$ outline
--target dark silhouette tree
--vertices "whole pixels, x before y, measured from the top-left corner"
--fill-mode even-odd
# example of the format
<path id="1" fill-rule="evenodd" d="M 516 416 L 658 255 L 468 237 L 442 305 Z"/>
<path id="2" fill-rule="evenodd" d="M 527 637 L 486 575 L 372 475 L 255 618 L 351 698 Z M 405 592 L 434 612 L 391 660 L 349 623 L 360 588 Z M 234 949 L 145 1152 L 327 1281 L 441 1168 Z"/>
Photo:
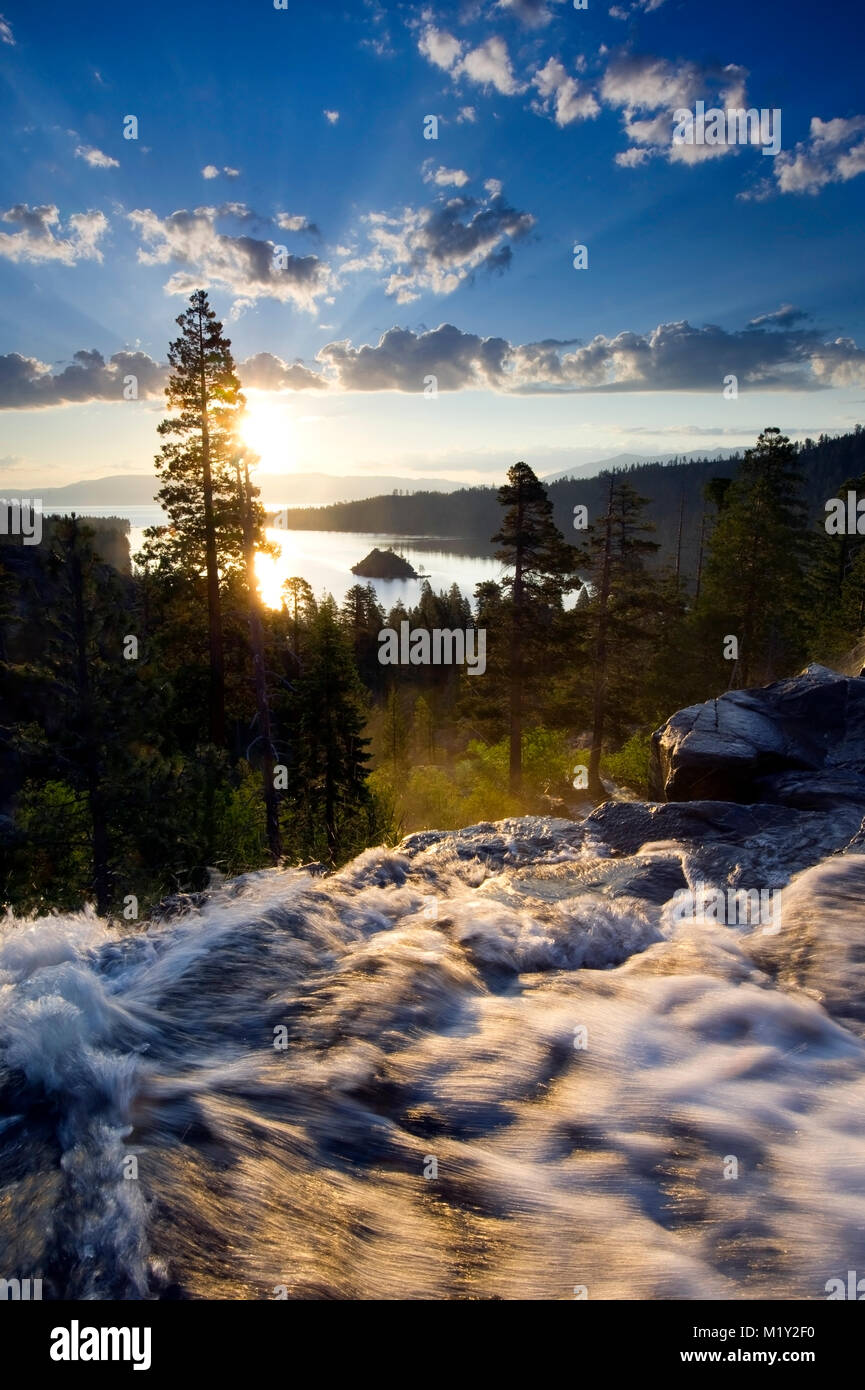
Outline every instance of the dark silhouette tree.
<path id="1" fill-rule="evenodd" d="M 191 295 L 188 309 L 175 320 L 182 331 L 167 350 L 171 373 L 165 394 L 170 413 L 157 427 L 161 435 L 175 438 L 163 445 L 154 463 L 161 482 L 158 499 L 169 516 L 169 526 L 148 529 L 141 558 L 150 566 L 187 575 L 205 575 L 209 658 L 209 722 L 211 742 L 220 747 L 226 743 L 224 650 L 220 579 L 228 570 L 243 568 L 243 531 L 233 463 L 237 449 L 236 428 L 244 403 L 228 341 L 203 289 Z"/>
<path id="2" fill-rule="evenodd" d="M 738 658 L 729 683 L 742 687 L 758 679 L 768 679 L 798 663 L 805 651 L 806 577 L 813 545 L 802 491 L 803 478 L 795 447 L 776 427 L 763 430 L 753 448 L 746 451 L 741 467 L 725 494 L 711 541 L 699 602 L 707 639 L 721 656 L 723 637 L 733 635 L 738 640 Z"/>
<path id="3" fill-rule="evenodd" d="M 508 599 L 509 639 L 509 784 L 512 792 L 519 792 L 522 779 L 522 737 L 526 675 L 530 648 L 536 648 L 543 626 L 544 614 L 561 608 L 563 592 L 573 587 L 577 556 L 574 548 L 566 544 L 552 517 L 552 508 L 543 485 L 525 462 L 520 461 L 509 469 L 507 483 L 499 489 L 499 502 L 506 510 L 500 529 L 491 539 L 498 547 L 495 557 L 512 571 L 501 583 Z"/>

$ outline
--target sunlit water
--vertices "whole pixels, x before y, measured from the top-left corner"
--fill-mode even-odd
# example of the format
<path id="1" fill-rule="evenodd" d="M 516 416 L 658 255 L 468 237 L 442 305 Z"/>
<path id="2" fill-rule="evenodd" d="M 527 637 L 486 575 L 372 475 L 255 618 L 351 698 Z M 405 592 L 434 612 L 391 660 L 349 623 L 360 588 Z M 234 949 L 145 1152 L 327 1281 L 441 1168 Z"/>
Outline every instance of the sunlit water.
<path id="1" fill-rule="evenodd" d="M 391 534 L 292 531 L 267 529 L 266 539 L 279 547 L 279 556 L 258 555 L 256 565 L 263 600 L 271 607 L 280 607 L 282 585 L 288 577 L 299 576 L 307 580 L 317 598 L 327 591 L 340 603 L 351 585 L 371 583 L 386 613 L 400 598 L 407 608 L 417 603 L 423 579 L 391 580 L 357 578 L 351 571 L 351 566 L 359 562 L 375 547 L 382 549 L 392 548 L 407 559 L 419 574 L 424 574 L 436 593 L 456 583 L 464 595 L 471 600 L 476 585 L 483 580 L 501 578 L 504 569 L 490 554 L 480 555 L 471 546 L 461 549 L 458 542 L 446 542 L 428 537 L 404 537 Z"/>
<path id="2" fill-rule="evenodd" d="M 0 1277 L 42 1277 L 45 1297 L 134 1298 L 572 1299 L 583 1286 L 591 1298 L 826 1298 L 825 1281 L 865 1267 L 865 1063 L 862 946 L 865 918 L 865 856 L 830 853 L 844 838 L 831 817 L 811 819 L 807 833 L 749 827 L 733 843 L 668 840 L 662 816 L 630 806 L 631 846 L 606 844 L 603 815 L 583 824 L 527 819 L 450 834 L 417 835 L 397 850 L 372 849 L 330 879 L 290 870 L 258 873 L 219 890 L 185 915 L 139 929 L 72 914 L 0 925 Z M 789 886 L 781 934 L 675 919 L 675 893 L 698 880 L 735 884 L 758 868 Z"/>
<path id="3" fill-rule="evenodd" d="M 341 604 L 349 588 L 356 583 L 372 583 L 386 612 L 400 599 L 408 608 L 418 601 L 422 580 L 364 580 L 353 575 L 350 568 L 364 558 L 372 548 L 393 548 L 410 562 L 418 573 L 426 575 L 436 593 L 456 583 L 467 598 L 472 599 L 476 585 L 486 579 L 500 580 L 504 569 L 493 557 L 491 545 L 484 550 L 475 543 L 431 537 L 408 537 L 387 533 L 354 533 L 327 531 L 295 531 L 269 527 L 266 533 L 267 540 L 279 548 L 279 556 L 258 555 L 256 565 L 262 597 L 267 605 L 278 609 L 282 602 L 282 587 L 286 579 L 297 576 L 306 579 L 318 600 L 327 591 Z M 133 555 L 142 546 L 145 528 L 165 523 L 165 514 L 156 506 L 82 507 L 75 509 L 80 516 L 121 516 L 130 520 L 130 548 Z"/>

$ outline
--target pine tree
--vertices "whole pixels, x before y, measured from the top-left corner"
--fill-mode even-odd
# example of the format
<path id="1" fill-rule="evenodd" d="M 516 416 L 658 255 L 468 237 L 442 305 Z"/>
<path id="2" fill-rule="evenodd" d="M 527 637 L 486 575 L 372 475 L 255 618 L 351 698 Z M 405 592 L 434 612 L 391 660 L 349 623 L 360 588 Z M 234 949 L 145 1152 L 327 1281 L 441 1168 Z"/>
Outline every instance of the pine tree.
<path id="1" fill-rule="evenodd" d="M 162 483 L 157 497 L 169 518 L 169 526 L 148 529 L 141 559 L 159 571 L 192 576 L 203 573 L 206 581 L 209 659 L 209 720 L 211 741 L 221 747 L 226 741 L 225 700 L 225 672 L 220 575 L 243 566 L 243 533 L 233 462 L 237 449 L 236 428 L 244 403 L 228 341 L 203 289 L 191 295 L 188 309 L 176 319 L 182 334 L 169 345 L 170 380 L 165 392 L 170 413 L 157 427 L 160 435 L 177 437 L 162 446 L 154 464 Z"/>
<path id="2" fill-rule="evenodd" d="M 299 712 L 295 791 L 296 813 L 303 818 L 315 840 L 322 831 L 328 859 L 334 864 L 349 840 L 349 829 L 359 810 L 370 804 L 370 794 L 366 785 L 369 740 L 363 736 L 366 717 L 366 703 L 349 642 L 340 626 L 336 606 L 330 595 L 321 604 L 311 626 L 304 668 L 297 685 Z"/>
<path id="3" fill-rule="evenodd" d="M 612 718 L 619 733 L 635 713 L 643 677 L 641 655 L 647 647 L 658 607 L 657 580 L 647 572 L 645 561 L 659 549 L 657 543 L 647 538 L 654 526 L 642 518 L 648 500 L 639 496 L 630 484 L 610 474 L 606 511 L 590 528 L 587 545 L 582 557 L 592 591 L 587 610 L 586 650 L 592 671 L 592 737 L 588 774 L 590 795 L 597 797 L 604 795 L 599 768 L 608 725 Z"/>
<path id="4" fill-rule="evenodd" d="M 316 612 L 316 603 L 312 588 L 306 580 L 297 576 L 293 576 L 283 581 L 282 590 L 285 596 L 283 601 L 291 616 L 291 649 L 296 668 L 300 667 L 301 653 L 301 633 L 314 617 Z"/>
<path id="5" fill-rule="evenodd" d="M 502 582 L 508 599 L 509 635 L 509 782 L 512 793 L 519 792 L 522 778 L 522 738 L 525 691 L 530 654 L 537 651 L 546 616 L 561 608 L 563 593 L 572 586 L 577 554 L 565 541 L 552 519 L 552 507 L 544 487 L 527 464 L 521 461 L 509 469 L 507 483 L 499 489 L 498 500 L 506 512 L 500 529 L 491 539 L 499 548 L 495 554 L 513 573 Z"/>
<path id="6" fill-rule="evenodd" d="M 739 656 L 730 676 L 730 685 L 745 686 L 796 667 L 805 652 L 806 578 L 813 542 L 807 527 L 807 512 L 802 495 L 802 475 L 794 445 L 773 426 L 762 431 L 754 448 L 746 451 L 741 467 L 727 491 L 712 537 L 698 608 L 706 637 L 721 667 L 724 637 L 736 636 Z"/>

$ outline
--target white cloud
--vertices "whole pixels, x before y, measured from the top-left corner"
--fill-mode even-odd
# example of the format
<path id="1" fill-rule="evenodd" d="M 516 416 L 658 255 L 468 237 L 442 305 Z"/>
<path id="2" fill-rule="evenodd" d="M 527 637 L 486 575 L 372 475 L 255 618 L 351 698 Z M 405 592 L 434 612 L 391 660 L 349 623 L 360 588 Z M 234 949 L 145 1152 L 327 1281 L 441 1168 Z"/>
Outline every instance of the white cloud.
<path id="1" fill-rule="evenodd" d="M 291 303 L 309 312 L 314 312 L 317 298 L 324 294 L 333 279 L 330 268 L 316 256 L 297 256 L 279 253 L 273 242 L 247 236 L 231 236 L 218 232 L 215 222 L 235 204 L 221 208 L 199 208 L 191 211 L 181 210 L 161 219 L 149 209 L 132 211 L 127 217 L 142 237 L 137 259 L 144 265 L 179 265 L 164 287 L 168 294 L 187 294 L 204 285 L 215 285 L 226 288 L 241 299 L 251 303 L 263 297 Z"/>
<path id="2" fill-rule="evenodd" d="M 341 273 L 372 271 L 386 275 L 386 293 L 402 304 L 416 300 L 422 292 L 450 294 L 478 269 L 505 270 L 512 259 L 511 243 L 527 234 L 535 222 L 533 215 L 511 208 L 502 196 L 499 181 L 488 181 L 485 199 L 463 195 L 439 199 L 430 206 L 417 209 L 406 207 L 399 214 L 371 213 L 365 217 L 369 247 L 368 252 L 353 257 L 341 266 Z"/>
<path id="3" fill-rule="evenodd" d="M 306 231 L 315 229 L 314 227 L 304 215 L 281 212 L 276 215 L 276 223 L 282 229 L 294 232 Z"/>
<path id="4" fill-rule="evenodd" d="M 525 90 L 525 84 L 520 84 L 514 75 L 507 46 L 501 37 L 493 35 L 475 48 L 463 53 L 463 44 L 451 34 L 432 25 L 426 25 L 418 44 L 419 52 L 434 65 L 446 72 L 456 81 L 463 76 L 483 87 L 492 87 L 503 95 L 515 95 Z"/>
<path id="5" fill-rule="evenodd" d="M 96 147 L 78 145 L 75 150 L 75 156 L 84 160 L 91 168 L 119 168 L 119 161 L 104 153 Z"/>
<path id="6" fill-rule="evenodd" d="M 792 151 L 783 151 L 774 159 L 772 171 L 775 177 L 777 188 L 781 193 L 804 193 L 815 195 L 826 185 L 850 180 L 865 171 L 865 115 L 848 118 L 837 118 L 825 121 L 818 117 L 812 117 L 808 140 L 797 144 Z M 750 196 L 760 198 L 765 196 L 767 190 L 761 189 Z"/>
<path id="7" fill-rule="evenodd" d="M 324 109 L 323 114 L 328 122 L 333 125 L 337 123 L 340 117 L 340 114 L 338 110 L 330 109 Z"/>
<path id="8" fill-rule="evenodd" d="M 15 40 L 9 23 L 4 16 L 0 15 L 0 42 L 11 46 L 15 46 Z"/>
<path id="9" fill-rule="evenodd" d="M 458 124 L 463 123 L 475 123 L 476 119 L 476 109 L 472 106 L 463 106 L 458 113 L 456 120 Z"/>
<path id="10" fill-rule="evenodd" d="M 611 17 L 622 20 L 626 19 L 633 13 L 639 11 L 650 13 L 659 9 L 663 4 L 665 0 L 634 0 L 629 6 L 611 5 L 608 12 Z"/>
<path id="11" fill-rule="evenodd" d="M 539 28 L 548 24 L 553 16 L 548 3 L 559 4 L 563 0 L 496 0 L 496 8 L 513 14 L 526 28 Z"/>
<path id="12" fill-rule="evenodd" d="M 581 92 L 577 80 L 568 74 L 562 63 L 551 56 L 545 65 L 536 72 L 533 82 L 539 92 L 541 100 L 536 107 L 552 117 L 560 128 L 579 120 L 594 118 L 601 109 L 592 92 Z"/>
<path id="13" fill-rule="evenodd" d="M 462 187 L 469 182 L 469 175 L 462 169 L 450 169 L 440 166 L 436 171 L 429 167 L 424 175 L 425 181 L 434 183 L 440 187 Z"/>
<path id="14" fill-rule="evenodd" d="M 462 45 L 454 36 L 429 24 L 421 36 L 418 46 L 420 53 L 434 65 L 448 72 L 452 71 L 462 53 Z"/>
<path id="15" fill-rule="evenodd" d="M 239 177 L 241 171 L 239 169 L 228 166 L 224 166 L 223 172 L 226 177 L 233 178 Z"/>
<path id="16" fill-rule="evenodd" d="M 270 353 L 260 352 L 238 364 L 238 375 L 244 388 L 276 391 L 283 390 L 325 389 L 328 384 L 322 374 L 305 367 L 299 359 L 291 364 Z"/>
<path id="17" fill-rule="evenodd" d="M 48 261 L 56 261 L 70 266 L 82 260 L 103 260 L 98 244 L 108 228 L 108 220 L 102 212 L 93 210 L 69 215 L 64 229 L 61 223 L 58 208 L 54 205 L 31 207 L 26 204 L 17 204 L 0 215 L 0 220 L 17 226 L 21 229 L 14 233 L 0 233 L 0 255 L 16 262 L 34 263 Z"/>
<path id="18" fill-rule="evenodd" d="M 704 100 L 707 107 L 739 108 L 747 105 L 745 85 L 747 74 L 745 69 L 735 64 L 704 66 L 691 62 L 675 64 L 665 59 L 624 54 L 611 61 L 602 78 L 600 90 L 604 104 L 621 110 L 623 130 L 632 148 L 618 154 L 615 162 L 622 167 L 635 167 L 654 157 L 664 157 L 670 162 L 694 164 L 734 152 L 739 147 L 734 143 L 705 144 L 673 143 L 674 113 L 680 109 L 693 109 L 698 98 Z"/>
<path id="19" fill-rule="evenodd" d="M 218 178 L 220 171 L 218 167 L 209 163 L 201 171 L 203 177 L 207 180 Z"/>
<path id="20" fill-rule="evenodd" d="M 491 86 L 504 95 L 514 95 L 525 90 L 525 85 L 518 82 L 513 72 L 506 44 L 500 37 L 494 35 L 487 39 L 478 47 L 468 52 L 459 65 L 457 72 L 482 86 Z"/>

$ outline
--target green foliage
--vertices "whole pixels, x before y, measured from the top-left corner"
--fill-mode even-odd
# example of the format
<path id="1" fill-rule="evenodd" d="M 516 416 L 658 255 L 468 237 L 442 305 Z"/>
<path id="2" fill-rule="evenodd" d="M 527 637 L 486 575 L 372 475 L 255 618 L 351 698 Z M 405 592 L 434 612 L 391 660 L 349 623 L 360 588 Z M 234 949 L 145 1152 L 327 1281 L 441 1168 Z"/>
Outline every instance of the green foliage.
<path id="1" fill-rule="evenodd" d="M 90 821 L 86 796 L 66 783 L 54 780 L 43 783 L 27 780 L 21 790 L 17 804 L 14 832 L 7 834 L 0 846 L 6 867 L 0 889 L 5 900 L 14 902 L 19 913 L 44 913 L 50 910 L 76 910 L 88 895 L 91 873 L 90 840 Z"/>
<path id="2" fill-rule="evenodd" d="M 603 775 L 619 785 L 628 787 L 643 797 L 648 793 L 648 773 L 651 744 L 651 731 L 633 733 L 617 752 L 607 752 L 602 759 L 601 768 Z"/>

